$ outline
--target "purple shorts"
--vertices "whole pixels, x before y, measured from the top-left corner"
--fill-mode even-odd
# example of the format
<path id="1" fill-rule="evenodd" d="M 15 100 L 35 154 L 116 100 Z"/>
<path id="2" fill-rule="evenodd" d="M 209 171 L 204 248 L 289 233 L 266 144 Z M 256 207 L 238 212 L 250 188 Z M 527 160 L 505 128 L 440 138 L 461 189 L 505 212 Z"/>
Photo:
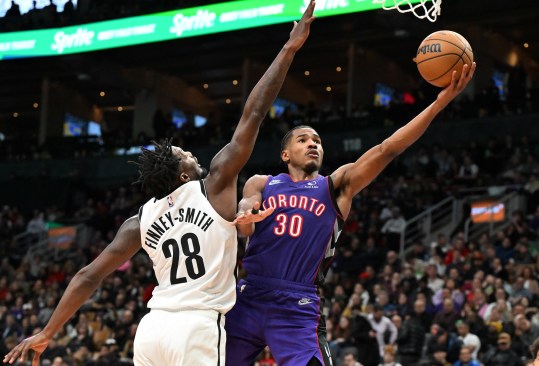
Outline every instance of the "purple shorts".
<path id="1" fill-rule="evenodd" d="M 326 340 L 325 317 L 320 313 L 321 299 L 317 294 L 315 286 L 281 280 L 262 278 L 258 276 L 249 275 L 246 280 L 241 280 L 237 286 L 237 300 L 233 309 L 226 314 L 225 328 L 227 333 L 226 360 L 226 366 L 250 366 L 260 352 L 268 345 L 277 363 L 281 366 L 305 366 L 313 357 L 318 359 L 323 366 L 331 366 L 329 348 Z"/>

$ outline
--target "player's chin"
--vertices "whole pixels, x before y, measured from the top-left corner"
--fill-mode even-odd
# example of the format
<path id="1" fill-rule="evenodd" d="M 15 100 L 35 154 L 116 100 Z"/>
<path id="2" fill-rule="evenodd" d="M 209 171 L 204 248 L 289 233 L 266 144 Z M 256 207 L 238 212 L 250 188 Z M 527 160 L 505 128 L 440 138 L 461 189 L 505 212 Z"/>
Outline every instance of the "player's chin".
<path id="1" fill-rule="evenodd" d="M 208 174 L 208 170 L 205 168 L 201 166 L 200 165 L 198 170 L 199 178 L 200 179 L 204 179 Z"/>

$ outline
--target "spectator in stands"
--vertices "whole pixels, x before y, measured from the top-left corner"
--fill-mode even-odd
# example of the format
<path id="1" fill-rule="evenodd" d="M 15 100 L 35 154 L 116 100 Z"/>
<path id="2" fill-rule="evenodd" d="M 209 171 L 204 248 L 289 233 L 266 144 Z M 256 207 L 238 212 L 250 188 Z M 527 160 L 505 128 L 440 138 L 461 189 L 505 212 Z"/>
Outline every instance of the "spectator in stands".
<path id="1" fill-rule="evenodd" d="M 491 267 L 490 271 L 496 278 L 500 278 L 504 281 L 508 281 L 509 277 L 509 273 L 508 272 L 504 266 L 501 259 L 496 257 L 495 259 L 494 257 L 491 263 Z"/>
<path id="2" fill-rule="evenodd" d="M 447 252 L 444 258 L 444 262 L 447 267 L 453 264 L 457 265 L 466 258 L 469 253 L 469 249 L 466 246 L 463 237 L 456 237 L 453 242 L 452 246 Z"/>
<path id="3" fill-rule="evenodd" d="M 441 346 L 436 346 L 433 351 L 431 361 L 427 364 L 430 366 L 451 366 L 452 364 L 451 362 L 447 360 L 447 351 L 445 347 Z"/>
<path id="4" fill-rule="evenodd" d="M 512 287 L 512 290 L 509 299 L 512 305 L 520 301 L 524 298 L 528 300 L 532 299 L 532 295 L 529 290 L 525 288 L 524 283 L 525 285 L 525 281 L 522 276 L 518 276 L 520 277 L 517 277 Z"/>
<path id="5" fill-rule="evenodd" d="M 509 300 L 507 299 L 507 295 L 504 289 L 502 288 L 496 288 L 493 301 L 489 303 L 485 312 L 485 318 L 487 319 L 489 318 L 492 311 L 497 306 L 499 311 L 500 309 L 497 303 L 500 301 L 504 303 L 506 308 L 501 310 L 510 312 L 511 310 L 511 304 Z"/>
<path id="6" fill-rule="evenodd" d="M 377 337 L 377 333 L 373 328 L 367 316 L 362 313 L 356 312 L 351 319 L 351 336 L 358 351 L 358 360 L 365 366 L 378 366 L 380 359 L 379 347 Z"/>
<path id="7" fill-rule="evenodd" d="M 472 357 L 472 351 L 468 348 L 470 347 L 463 346 L 460 351 L 459 358 L 459 360 L 452 365 L 455 366 L 481 366 L 481 363 L 476 359 Z"/>
<path id="8" fill-rule="evenodd" d="M 354 347 L 351 336 L 350 320 L 345 316 L 340 316 L 338 324 L 334 327 L 333 334 L 333 340 L 329 344 L 332 356 L 337 359 L 341 359 L 343 357 L 344 351 L 347 347 Z"/>
<path id="9" fill-rule="evenodd" d="M 444 280 L 438 276 L 437 269 L 436 271 L 436 266 L 433 264 L 429 264 L 425 270 L 427 283 L 428 287 L 432 290 L 433 293 L 435 293 L 440 290 L 441 290 L 444 284 Z"/>
<path id="10" fill-rule="evenodd" d="M 403 366 L 400 362 L 396 362 L 395 359 L 395 347 L 391 345 L 387 345 L 386 347 L 385 345 L 384 351 L 383 362 L 378 366 Z M 406 363 L 403 364 L 407 366 L 409 365 Z M 408 364 L 411 366 L 412 366 L 412 364 Z"/>
<path id="11" fill-rule="evenodd" d="M 356 356 L 353 352 L 352 352 L 346 352 L 343 358 L 342 366 L 363 366 L 357 361 Z"/>
<path id="12" fill-rule="evenodd" d="M 478 359 L 478 355 L 481 348 L 481 342 L 478 336 L 474 334 L 470 333 L 470 326 L 466 322 L 462 320 L 458 320 L 456 323 L 457 332 L 458 332 L 459 339 L 462 343 L 462 348 L 466 348 L 470 353 L 471 351 L 471 356 L 474 360 Z"/>
<path id="13" fill-rule="evenodd" d="M 392 210 L 392 217 L 386 221 L 384 225 L 381 230 L 381 233 L 386 234 L 389 248 L 394 251 L 399 252 L 400 248 L 400 238 L 404 231 L 405 230 L 406 222 L 401 212 L 400 208 L 395 206 Z"/>
<path id="14" fill-rule="evenodd" d="M 1 333 L 2 339 L 6 339 L 9 337 L 13 337 L 17 338 L 22 335 L 22 329 L 18 322 L 17 321 L 16 317 L 12 313 L 8 313 L 5 317 L 5 323 L 1 329 Z"/>
<path id="15" fill-rule="evenodd" d="M 444 352 L 443 359 L 451 363 L 456 362 L 459 356 L 460 349 L 462 344 L 460 340 L 452 333 L 447 332 L 447 331 L 436 324 L 432 324 L 431 329 L 430 336 L 427 342 L 426 352 L 426 356 L 431 358 L 436 358 L 435 352 Z"/>
<path id="16" fill-rule="evenodd" d="M 535 339 L 539 338 L 539 326 L 533 323 L 527 319 L 525 315 L 520 314 L 515 316 L 514 321 L 515 331 L 515 335 L 521 340 L 524 345 L 531 345 Z M 528 354 L 524 355 L 528 357 Z"/>
<path id="17" fill-rule="evenodd" d="M 419 362 L 422 353 L 425 340 L 425 334 L 429 328 L 425 328 L 421 318 L 424 313 L 424 309 L 425 303 L 421 300 L 416 300 L 414 304 L 414 310 L 409 318 L 404 321 L 402 328 L 398 331 L 397 343 L 398 347 L 397 352 L 399 362 L 407 366 L 416 366 Z M 419 312 L 415 312 L 417 308 Z"/>
<path id="18" fill-rule="evenodd" d="M 26 230 L 26 232 L 32 234 L 37 235 L 43 233 L 46 229 L 44 218 L 44 213 L 37 210 L 36 210 L 32 219 L 28 222 Z"/>
<path id="19" fill-rule="evenodd" d="M 536 261 L 533 256 L 529 250 L 529 246 L 532 244 L 529 242 L 527 237 L 521 237 L 515 247 L 515 253 L 513 258 L 516 265 L 527 265 L 532 264 Z M 529 268 L 528 266 L 524 269 Z"/>
<path id="20" fill-rule="evenodd" d="M 433 319 L 433 323 L 440 325 L 444 329 L 450 332 L 455 331 L 455 323 L 459 316 L 454 308 L 454 301 L 450 298 L 445 298 L 443 301 L 443 305 L 441 309 L 437 312 Z"/>
<path id="21" fill-rule="evenodd" d="M 384 316 L 384 311 L 383 307 L 379 304 L 375 304 L 373 308 L 373 312 L 367 316 L 370 324 L 372 328 L 376 333 L 376 337 L 378 344 L 380 357 L 383 357 L 384 351 L 384 347 L 389 344 L 390 345 L 394 345 L 397 339 L 397 330 L 395 326 L 390 319 Z"/>
<path id="22" fill-rule="evenodd" d="M 515 252 L 512 246 L 511 240 L 509 237 L 505 237 L 502 241 L 500 245 L 496 246 L 496 255 L 501 261 L 503 266 L 505 266 L 508 262 L 510 260 L 514 257 L 515 253 Z"/>
<path id="23" fill-rule="evenodd" d="M 475 180 L 478 176 L 479 170 L 478 166 L 474 163 L 469 155 L 465 155 L 462 163 L 459 168 L 458 174 L 456 178 L 462 182 L 471 181 Z"/>
<path id="24" fill-rule="evenodd" d="M 532 296 L 537 297 L 539 294 L 539 282 L 537 279 L 537 275 L 534 271 L 532 266 L 528 265 L 522 268 L 521 276 L 523 277 L 524 281 L 524 288 L 528 290 L 532 295 Z M 526 245 L 526 249 L 527 251 L 527 247 Z M 530 256 L 529 252 L 527 252 Z M 531 258 L 535 261 L 535 259 Z"/>
<path id="25" fill-rule="evenodd" d="M 507 333 L 504 332 L 499 334 L 497 342 L 497 347 L 494 347 L 487 351 L 482 360 L 485 366 L 521 366 L 522 362 L 521 361 L 515 352 L 511 350 L 511 336 Z"/>

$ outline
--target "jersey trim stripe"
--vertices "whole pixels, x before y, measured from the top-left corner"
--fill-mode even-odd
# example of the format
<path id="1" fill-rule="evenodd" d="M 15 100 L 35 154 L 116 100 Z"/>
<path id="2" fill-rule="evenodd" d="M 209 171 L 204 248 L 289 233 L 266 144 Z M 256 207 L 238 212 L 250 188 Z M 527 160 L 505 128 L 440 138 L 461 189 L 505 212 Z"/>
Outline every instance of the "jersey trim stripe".
<path id="1" fill-rule="evenodd" d="M 220 313 L 219 312 L 217 319 L 218 336 L 217 349 L 217 366 L 220 366 L 220 353 L 221 335 L 221 327 L 220 322 L 221 324 L 221 318 L 222 314 Z"/>
<path id="2" fill-rule="evenodd" d="M 207 194 L 205 186 L 203 179 L 201 179 L 199 180 L 202 194 L 207 198 Z"/>
<path id="3" fill-rule="evenodd" d="M 318 321 L 316 329 L 316 333 L 318 347 L 319 351 L 322 361 L 323 366 L 334 366 L 331 358 L 331 354 L 325 333 L 325 329 L 326 327 L 325 322 L 325 318 L 321 311 L 323 305 L 324 299 L 319 297 L 318 306 Z M 322 321 L 324 323 L 322 328 L 321 325 Z"/>
<path id="4" fill-rule="evenodd" d="M 341 212 L 337 203 L 333 181 L 331 178 L 331 176 L 327 176 L 329 195 L 330 193 L 331 201 L 332 203 L 339 219 L 344 223 L 344 218 Z"/>

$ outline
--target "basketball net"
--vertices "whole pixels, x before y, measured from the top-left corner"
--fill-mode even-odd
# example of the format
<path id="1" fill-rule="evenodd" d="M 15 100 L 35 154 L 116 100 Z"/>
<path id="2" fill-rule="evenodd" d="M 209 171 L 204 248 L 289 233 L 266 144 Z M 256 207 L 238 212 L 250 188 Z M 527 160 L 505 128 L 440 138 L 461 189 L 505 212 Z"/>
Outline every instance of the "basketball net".
<path id="1" fill-rule="evenodd" d="M 382 8 L 385 10 L 391 10 L 396 9 L 402 13 L 412 12 L 415 16 L 421 19 L 427 18 L 430 22 L 435 22 L 437 18 L 441 12 L 441 6 L 442 0 L 420 0 L 420 2 L 416 4 L 412 4 L 409 0 L 372 0 L 372 4 L 382 4 Z"/>

